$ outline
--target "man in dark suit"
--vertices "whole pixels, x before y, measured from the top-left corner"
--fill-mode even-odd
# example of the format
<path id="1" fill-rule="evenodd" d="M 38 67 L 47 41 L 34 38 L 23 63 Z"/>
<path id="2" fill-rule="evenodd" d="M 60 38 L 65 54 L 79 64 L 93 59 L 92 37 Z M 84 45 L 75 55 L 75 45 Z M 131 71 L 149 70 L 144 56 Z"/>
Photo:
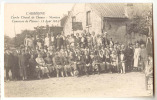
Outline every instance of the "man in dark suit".
<path id="1" fill-rule="evenodd" d="M 84 69 L 87 76 L 89 75 L 89 72 L 91 68 L 90 69 L 91 65 L 91 58 L 88 52 L 89 51 L 85 51 L 85 56 L 84 54 L 85 61 L 85 65 Z"/>
<path id="2" fill-rule="evenodd" d="M 4 59 L 4 65 L 6 72 L 6 80 L 9 81 L 10 80 L 9 76 L 9 72 L 11 68 L 13 61 L 12 63 L 13 57 L 9 50 L 5 50 Z"/>
<path id="3" fill-rule="evenodd" d="M 75 42 L 75 47 L 80 47 L 81 38 L 79 37 L 79 33 L 76 33 Z"/>
<path id="4" fill-rule="evenodd" d="M 83 51 L 79 51 L 81 52 L 78 52 L 76 56 L 75 55 L 76 64 L 79 74 L 79 75 L 83 75 L 84 68 L 85 62 L 84 56 L 83 55 Z"/>
<path id="5" fill-rule="evenodd" d="M 126 71 L 131 71 L 133 66 L 132 67 L 133 63 L 133 58 L 134 52 L 131 44 L 129 44 L 129 45 L 126 49 L 125 56 L 126 54 Z"/>
<path id="6" fill-rule="evenodd" d="M 12 76 L 13 80 L 15 80 L 19 79 L 19 68 L 18 64 L 19 60 L 18 62 L 19 58 L 18 60 L 18 55 L 17 51 L 14 51 L 12 54 L 12 58 L 13 56 L 12 60 L 12 64 L 11 68 Z"/>
<path id="7" fill-rule="evenodd" d="M 63 43 L 63 36 L 62 38 L 61 34 L 58 34 L 56 38 L 57 42 L 57 49 L 60 50 Z"/>
<path id="8" fill-rule="evenodd" d="M 26 80 L 27 78 L 27 71 L 26 73 L 27 69 L 28 65 L 29 65 L 29 61 L 28 57 L 25 52 L 26 51 L 22 50 L 22 53 L 19 58 L 19 65 L 21 70 L 20 73 L 21 71 L 21 76 L 23 80 Z"/>

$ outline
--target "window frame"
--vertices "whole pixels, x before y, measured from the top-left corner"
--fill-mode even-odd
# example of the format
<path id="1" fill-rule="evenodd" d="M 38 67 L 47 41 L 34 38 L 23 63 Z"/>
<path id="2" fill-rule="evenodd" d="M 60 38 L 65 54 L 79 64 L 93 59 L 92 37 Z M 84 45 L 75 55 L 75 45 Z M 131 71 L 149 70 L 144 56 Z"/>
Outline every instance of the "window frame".
<path id="1" fill-rule="evenodd" d="M 91 26 L 91 11 L 87 11 L 86 14 L 86 26 Z"/>

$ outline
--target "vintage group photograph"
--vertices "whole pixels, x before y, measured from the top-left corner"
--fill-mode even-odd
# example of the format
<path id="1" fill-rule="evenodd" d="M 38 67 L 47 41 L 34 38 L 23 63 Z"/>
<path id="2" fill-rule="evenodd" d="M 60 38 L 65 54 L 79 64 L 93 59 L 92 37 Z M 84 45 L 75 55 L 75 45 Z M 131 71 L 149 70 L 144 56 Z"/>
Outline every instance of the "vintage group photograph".
<path id="1" fill-rule="evenodd" d="M 154 93 L 154 44 L 153 21 L 153 3 L 74 3 L 32 4 L 18 4 L 6 3 L 4 6 L 4 97 L 108 97 L 112 98 L 119 97 L 153 97 Z"/>

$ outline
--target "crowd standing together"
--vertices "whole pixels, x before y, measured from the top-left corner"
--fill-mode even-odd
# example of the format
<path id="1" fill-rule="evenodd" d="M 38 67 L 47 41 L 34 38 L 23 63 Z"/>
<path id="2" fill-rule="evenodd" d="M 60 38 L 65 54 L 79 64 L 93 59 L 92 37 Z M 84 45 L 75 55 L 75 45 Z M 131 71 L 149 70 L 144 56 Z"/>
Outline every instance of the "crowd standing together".
<path id="1" fill-rule="evenodd" d="M 6 80 L 19 80 L 36 79 L 40 79 L 54 77 L 63 77 L 74 76 L 79 77 L 84 75 L 88 76 L 92 74 L 111 73 L 117 73 L 124 74 L 131 71 L 139 71 L 143 72 L 147 70 L 147 66 L 152 68 L 153 64 L 152 54 L 147 53 L 146 44 L 138 42 L 125 44 L 119 43 L 116 41 L 112 40 L 112 38 L 108 39 L 107 36 L 107 32 L 100 34 L 96 35 L 95 32 L 89 33 L 81 33 L 83 34 L 76 33 L 76 35 L 72 34 L 70 35 L 64 36 L 64 34 L 59 34 L 55 37 L 47 35 L 48 36 L 43 39 L 37 36 L 35 40 L 32 36 L 27 35 L 24 41 L 24 45 L 21 46 L 15 50 L 11 50 L 10 48 L 6 48 L 4 56 L 6 75 Z M 8 75 L 11 70 L 12 78 Z"/>

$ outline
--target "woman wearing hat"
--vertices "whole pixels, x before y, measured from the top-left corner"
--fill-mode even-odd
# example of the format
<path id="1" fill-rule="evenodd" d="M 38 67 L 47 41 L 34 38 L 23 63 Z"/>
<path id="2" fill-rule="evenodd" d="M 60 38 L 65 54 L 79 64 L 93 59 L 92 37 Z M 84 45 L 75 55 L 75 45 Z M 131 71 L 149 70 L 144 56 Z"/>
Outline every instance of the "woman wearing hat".
<path id="1" fill-rule="evenodd" d="M 41 74 L 42 78 L 45 74 L 48 78 L 50 77 L 49 74 L 48 68 L 46 67 L 44 59 L 43 59 L 41 54 L 38 54 L 38 57 L 36 59 L 37 65 L 38 63 L 37 67 L 38 67 L 41 69 L 42 75 Z"/>
<path id="2" fill-rule="evenodd" d="M 37 66 L 37 63 L 35 59 L 34 60 L 34 55 L 32 53 L 30 60 L 29 58 L 29 63 L 30 75 L 32 79 L 36 78 L 40 79 L 41 75 L 40 77 L 41 72 L 40 74 L 40 68 L 35 66 Z"/>

